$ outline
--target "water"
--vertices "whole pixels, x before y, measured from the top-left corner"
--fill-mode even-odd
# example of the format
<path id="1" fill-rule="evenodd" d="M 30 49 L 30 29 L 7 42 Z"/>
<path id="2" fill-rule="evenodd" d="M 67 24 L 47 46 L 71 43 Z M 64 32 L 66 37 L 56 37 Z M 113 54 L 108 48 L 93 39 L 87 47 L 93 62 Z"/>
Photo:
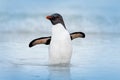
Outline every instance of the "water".
<path id="1" fill-rule="evenodd" d="M 84 39 L 78 39 L 72 41 L 73 45 L 74 51 L 73 49 L 73 54 L 71 62 L 71 65 L 66 67 L 62 66 L 49 66 L 47 65 L 48 57 L 48 46 L 44 45 L 39 45 L 32 48 L 29 48 L 28 45 L 31 40 L 35 38 L 33 37 L 40 37 L 40 35 L 35 34 L 36 35 L 30 34 L 23 34 L 1 33 L 0 37 L 1 36 L 4 34 L 5 35 L 1 38 L 0 43 L 0 80 L 47 80 L 94 80 L 114 80 L 112 79 L 119 80 L 120 78 L 119 76 L 120 72 L 120 53 L 119 55 L 120 51 L 119 47 L 120 41 L 119 43 L 120 38 L 118 34 L 93 34 L 87 33 L 86 35 L 88 36 Z M 45 33 L 46 34 L 42 35 L 41 36 L 49 35 Z"/>
<path id="2" fill-rule="evenodd" d="M 119 74 L 120 76 L 120 46 L 119 48 L 120 42 L 120 8 L 119 10 L 120 4 L 119 6 L 120 1 L 118 0 L 82 0 L 56 0 L 51 1 L 47 0 L 25 0 L 0 0 L 0 80 L 120 80 Z M 51 25 L 50 21 L 46 20 L 45 17 L 56 12 L 62 14 L 63 17 L 67 28 L 70 32 L 81 31 L 85 33 L 86 34 L 86 38 L 82 39 L 76 39 L 72 41 L 73 47 L 73 53 L 70 66 L 49 66 L 47 62 L 48 62 L 48 47 L 50 46 L 42 45 L 38 45 L 32 48 L 29 48 L 28 45 L 31 40 L 44 36 L 48 36 L 51 35 Z"/>
<path id="3" fill-rule="evenodd" d="M 105 32 L 109 32 L 120 33 L 119 29 L 120 29 L 120 8 L 119 10 L 120 4 L 119 6 L 120 1 L 118 0 L 97 0 L 99 1 L 93 0 L 75 0 L 77 1 L 71 0 L 72 1 L 66 0 L 55 1 L 43 0 L 37 0 L 33 1 L 31 0 L 27 1 L 21 0 L 18 1 L 14 0 L 9 1 L 9 0 L 0 1 L 0 28 L 0 32 L 39 32 L 41 31 L 50 32 L 51 26 L 50 28 L 51 24 L 48 20 L 45 19 L 46 16 L 54 13 L 58 13 L 62 14 L 68 29 L 72 32 L 78 30 L 76 31 L 91 32 L 100 32 L 98 33 Z"/>

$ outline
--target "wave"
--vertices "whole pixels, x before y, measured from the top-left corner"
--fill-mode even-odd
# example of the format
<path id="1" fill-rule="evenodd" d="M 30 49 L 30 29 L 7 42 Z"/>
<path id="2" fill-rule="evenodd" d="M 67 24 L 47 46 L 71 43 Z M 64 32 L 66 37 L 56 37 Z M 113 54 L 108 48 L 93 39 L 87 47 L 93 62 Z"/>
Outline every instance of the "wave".
<path id="1" fill-rule="evenodd" d="M 75 14 L 71 14 L 67 13 L 69 14 L 63 14 L 63 16 L 65 20 L 66 25 L 68 29 L 68 30 L 73 31 L 77 31 L 94 32 L 119 32 L 120 20 L 120 16 L 116 15 L 118 16 L 113 15 L 111 16 L 107 16 L 104 14 L 94 14 L 96 15 L 90 14 L 81 14 L 83 13 L 78 14 L 77 12 L 77 14 L 73 13 Z M 35 14 L 19 13 L 13 14 L 1 13 L 0 16 L 0 32 L 8 32 L 6 31 L 13 32 L 38 32 L 42 31 L 47 32 L 51 30 L 51 26 L 52 26 L 50 22 L 49 21 L 45 19 L 45 16 L 49 14 L 47 13 Z"/>

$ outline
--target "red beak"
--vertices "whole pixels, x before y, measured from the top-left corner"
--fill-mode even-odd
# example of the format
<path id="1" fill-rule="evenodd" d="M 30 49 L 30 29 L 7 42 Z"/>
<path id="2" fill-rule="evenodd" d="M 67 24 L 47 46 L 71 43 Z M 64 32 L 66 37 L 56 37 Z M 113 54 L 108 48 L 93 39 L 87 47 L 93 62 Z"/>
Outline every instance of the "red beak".
<path id="1" fill-rule="evenodd" d="M 46 19 L 50 19 L 48 20 L 52 19 L 52 16 L 47 16 Z"/>

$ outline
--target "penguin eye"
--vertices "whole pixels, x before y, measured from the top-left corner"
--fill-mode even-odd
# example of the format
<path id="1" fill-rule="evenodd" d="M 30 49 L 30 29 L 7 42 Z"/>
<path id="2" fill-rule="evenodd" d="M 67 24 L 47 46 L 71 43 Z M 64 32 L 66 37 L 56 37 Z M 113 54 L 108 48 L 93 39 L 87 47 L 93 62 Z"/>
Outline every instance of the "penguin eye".
<path id="1" fill-rule="evenodd" d="M 58 17 L 57 15 L 56 19 L 60 18 Z"/>
<path id="2" fill-rule="evenodd" d="M 53 17 L 52 20 L 55 20 L 57 18 Z"/>

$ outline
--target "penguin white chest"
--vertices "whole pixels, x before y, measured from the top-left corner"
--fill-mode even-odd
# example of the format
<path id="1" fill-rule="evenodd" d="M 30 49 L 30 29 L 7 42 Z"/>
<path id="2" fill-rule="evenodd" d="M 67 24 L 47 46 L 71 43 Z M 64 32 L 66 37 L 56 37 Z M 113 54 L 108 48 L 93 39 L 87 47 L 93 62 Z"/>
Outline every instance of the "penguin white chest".
<path id="1" fill-rule="evenodd" d="M 71 59 L 72 53 L 72 47 L 70 35 L 68 31 L 66 30 L 62 24 L 57 24 L 53 26 L 52 29 L 52 36 L 50 46 L 49 52 L 49 56 L 50 64 L 69 64 Z"/>

